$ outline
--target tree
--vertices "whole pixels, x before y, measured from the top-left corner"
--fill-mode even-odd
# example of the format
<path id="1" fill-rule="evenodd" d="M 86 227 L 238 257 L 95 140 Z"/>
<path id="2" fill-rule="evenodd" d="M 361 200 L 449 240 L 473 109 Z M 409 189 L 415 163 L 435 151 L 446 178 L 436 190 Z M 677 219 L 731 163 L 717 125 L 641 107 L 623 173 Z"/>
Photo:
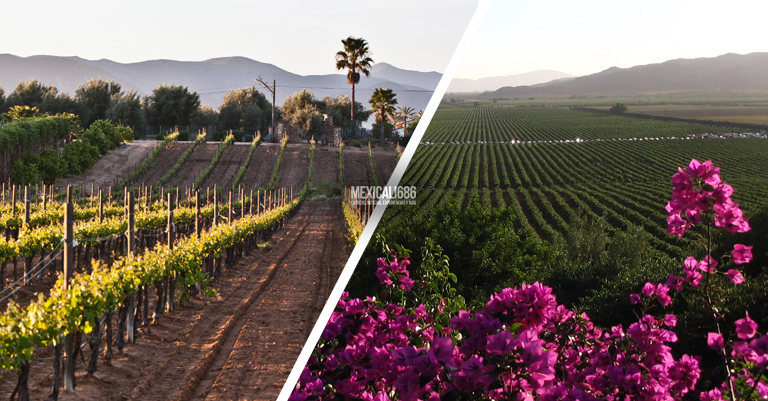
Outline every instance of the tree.
<path id="1" fill-rule="evenodd" d="M 263 93 L 257 90 L 255 86 L 229 91 L 224 96 L 222 105 L 219 108 L 218 122 L 223 129 L 241 130 L 250 133 L 255 133 L 256 131 L 267 132 L 267 127 L 271 126 L 271 108 L 272 106 Z"/>
<path id="2" fill-rule="evenodd" d="M 193 125 L 197 126 L 206 127 L 215 126 L 217 122 L 218 118 L 218 112 L 210 107 L 203 105 L 198 110 L 193 118 Z"/>
<path id="3" fill-rule="evenodd" d="M 411 107 L 407 106 L 399 106 L 394 116 L 403 122 L 403 136 L 405 136 L 407 129 L 408 123 L 413 121 L 416 115 L 415 109 Z"/>
<path id="4" fill-rule="evenodd" d="M 89 127 L 94 121 L 105 119 L 113 97 L 119 97 L 121 90 L 121 85 L 111 80 L 105 81 L 100 77 L 97 79 L 92 79 L 79 86 L 76 90 L 74 99 L 82 108 L 81 121 L 84 127 Z"/>
<path id="5" fill-rule="evenodd" d="M 610 113 L 617 114 L 621 114 L 627 111 L 628 109 L 627 105 L 622 103 L 621 103 L 617 103 L 609 109 Z"/>
<path id="6" fill-rule="evenodd" d="M 50 92 L 55 96 L 58 92 L 55 87 L 40 83 L 35 77 L 26 82 L 20 81 L 13 92 L 8 96 L 5 102 L 5 106 L 8 110 L 14 106 L 23 106 L 36 107 L 40 110 L 43 111 L 40 107 L 43 102 L 44 96 Z"/>
<path id="7" fill-rule="evenodd" d="M 381 135 L 380 142 L 381 146 L 385 146 L 385 133 L 384 128 L 387 117 L 393 115 L 395 111 L 395 105 L 397 104 L 396 95 L 394 94 L 392 89 L 376 88 L 373 93 L 369 102 L 376 114 L 376 118 L 381 122 Z"/>
<path id="8" fill-rule="evenodd" d="M 294 93 L 285 100 L 281 109 L 283 116 L 283 120 L 289 122 L 292 126 L 298 130 L 302 138 L 309 141 L 313 135 L 317 135 L 321 134 L 324 120 L 318 106 L 322 103 L 315 99 L 313 94 L 304 88 L 302 91 Z"/>
<path id="9" fill-rule="evenodd" d="M 170 127 L 182 125 L 190 125 L 193 117 L 200 106 L 200 100 L 199 95 L 195 92 L 189 92 L 188 88 L 181 85 L 176 86 L 163 84 L 158 86 L 153 90 L 153 94 L 146 99 L 145 108 L 146 106 L 147 119 L 150 124 Z"/>
<path id="10" fill-rule="evenodd" d="M 351 101 L 349 97 L 345 95 L 339 95 L 333 98 L 326 96 L 321 102 L 319 106 L 320 112 L 328 115 L 332 117 L 334 125 L 342 127 L 349 127 L 350 121 L 346 116 L 351 107 Z M 364 108 L 363 104 L 359 102 L 355 102 L 355 114 L 360 120 L 364 121 L 369 118 L 371 111 Z"/>
<path id="11" fill-rule="evenodd" d="M 362 38 L 355 38 L 350 36 L 345 40 L 341 41 L 345 49 L 336 53 L 336 66 L 337 70 L 347 69 L 347 81 L 352 87 L 352 104 L 355 104 L 355 86 L 359 81 L 361 72 L 367 77 L 371 74 L 369 69 L 374 62 L 370 57 L 370 53 L 367 42 Z M 350 107 L 351 111 L 351 123 L 353 132 L 356 128 L 355 107 Z"/>
<path id="12" fill-rule="evenodd" d="M 0 113 L 5 113 L 7 109 L 4 106 L 6 98 L 5 93 L 5 92 L 1 86 L 0 89 Z"/>
<path id="13" fill-rule="evenodd" d="M 146 119 L 145 112 L 142 105 L 142 99 L 135 91 L 130 91 L 124 95 L 123 93 L 112 95 L 108 108 L 105 113 L 105 119 L 117 124 L 133 127 L 143 127 L 146 123 Z"/>

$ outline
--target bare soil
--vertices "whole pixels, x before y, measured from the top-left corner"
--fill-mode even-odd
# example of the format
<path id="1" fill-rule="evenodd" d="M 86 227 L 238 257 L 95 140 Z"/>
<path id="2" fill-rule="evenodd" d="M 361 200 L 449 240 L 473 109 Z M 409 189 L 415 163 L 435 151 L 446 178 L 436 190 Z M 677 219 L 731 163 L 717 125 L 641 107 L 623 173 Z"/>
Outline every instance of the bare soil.
<path id="1" fill-rule="evenodd" d="M 211 172 L 205 182 L 202 183 L 201 187 L 213 187 L 214 183 L 223 188 L 230 188 L 234 180 L 237 173 L 247 157 L 250 147 L 249 143 L 238 144 L 234 143 L 226 148 L 215 168 Z"/>
<path id="2" fill-rule="evenodd" d="M 78 176 L 68 176 L 56 180 L 55 187 L 60 189 L 64 189 L 69 185 L 78 186 L 76 185 L 86 184 L 86 189 L 90 194 L 90 184 L 94 183 L 95 187 L 106 187 L 111 186 L 134 171 L 135 167 L 145 161 L 151 154 L 159 142 L 155 141 L 142 141 L 129 142 L 124 148 L 115 149 L 101 158 L 96 165 L 83 174 Z"/>
<path id="3" fill-rule="evenodd" d="M 376 173 L 379 185 L 384 186 L 387 184 L 395 168 L 397 163 L 396 154 L 392 153 L 374 152 L 373 153 L 376 166 Z"/>
<path id="4" fill-rule="evenodd" d="M 256 149 L 253 156 L 244 178 L 243 183 L 244 188 L 248 189 L 265 188 L 268 186 L 277 158 L 279 150 L 279 144 L 262 143 Z"/>
<path id="5" fill-rule="evenodd" d="M 155 186 L 160 178 L 162 178 L 176 163 L 183 154 L 192 144 L 192 142 L 171 142 L 164 148 L 159 155 L 157 163 L 150 169 L 137 179 L 137 184 L 143 184 L 149 186 Z"/>
<path id="6" fill-rule="evenodd" d="M 345 147 L 344 152 L 345 174 L 344 186 L 367 186 L 371 185 L 370 168 L 367 152 L 348 151 Z"/>
<path id="7" fill-rule="evenodd" d="M 297 145 L 295 146 L 287 146 L 284 151 L 283 158 L 280 166 L 279 175 L 280 178 L 278 187 L 294 187 L 298 188 L 302 187 L 306 182 L 309 164 L 309 146 L 303 146 Z"/>
<path id="8" fill-rule="evenodd" d="M 82 361 L 78 360 L 77 387 L 71 395 L 62 389 L 58 400 L 275 400 L 351 251 L 344 237 L 345 228 L 340 204 L 337 200 L 307 201 L 286 225 L 274 235 L 265 251 L 256 250 L 249 256 L 242 258 L 233 268 L 225 268 L 218 280 L 210 285 L 219 292 L 208 304 L 199 296 L 192 297 L 185 305 L 178 305 L 174 311 L 165 313 L 151 327 L 141 327 L 135 344 L 127 344 L 121 353 L 113 347 L 115 354 L 110 365 L 100 358 L 98 369 L 93 375 L 86 374 Z M 50 392 L 53 381 L 51 346 L 36 351 L 36 359 L 31 365 L 30 387 L 32 399 L 41 400 Z M 16 383 L 16 373 L 11 371 L 0 382 L 0 397 L 8 398 Z M 90 354 L 89 346 L 84 346 L 86 359 Z M 154 291 L 150 291 L 150 299 L 154 300 Z"/>
<path id="9" fill-rule="evenodd" d="M 338 152 L 336 148 L 317 147 L 315 151 L 312 178 L 313 186 L 318 187 L 324 183 L 335 185 L 339 185 L 339 171 L 338 167 L 339 163 L 338 156 Z"/>
<path id="10" fill-rule="evenodd" d="M 178 187 L 183 188 L 187 186 L 191 187 L 198 177 L 207 169 L 214 157 L 221 143 L 200 143 L 194 151 L 189 156 L 175 175 L 171 177 L 167 184 L 170 187 Z M 174 168 L 172 164 L 168 169 Z"/>

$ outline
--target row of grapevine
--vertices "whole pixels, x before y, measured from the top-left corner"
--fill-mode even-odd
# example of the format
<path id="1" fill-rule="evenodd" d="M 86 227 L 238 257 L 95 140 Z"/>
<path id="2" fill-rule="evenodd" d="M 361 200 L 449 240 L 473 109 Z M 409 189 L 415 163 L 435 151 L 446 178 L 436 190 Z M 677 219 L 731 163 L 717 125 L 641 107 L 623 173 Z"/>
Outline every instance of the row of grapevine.
<path id="1" fill-rule="evenodd" d="M 624 230 L 631 226 L 641 226 L 654 237 L 650 240 L 655 247 L 671 255 L 677 255 L 691 245 L 689 241 L 666 234 L 664 204 L 669 192 L 669 176 L 692 158 L 712 159 L 729 174 L 723 178 L 740 190 L 734 197 L 746 210 L 760 206 L 768 195 L 768 164 L 763 162 L 768 149 L 768 140 L 759 136 L 737 135 L 728 138 L 708 137 L 708 132 L 727 133 L 729 128 L 636 119 L 555 108 L 524 108 L 439 110 L 400 183 L 420 187 L 419 206 L 426 207 L 436 204 L 447 194 L 454 196 L 477 192 L 483 204 L 494 206 L 509 205 L 516 209 L 519 227 L 533 229 L 541 236 L 550 240 L 568 228 L 578 215 L 608 220 L 613 230 Z M 397 221 L 398 210 L 389 207 L 384 222 Z M 574 141 L 577 136 L 588 140 Z"/>

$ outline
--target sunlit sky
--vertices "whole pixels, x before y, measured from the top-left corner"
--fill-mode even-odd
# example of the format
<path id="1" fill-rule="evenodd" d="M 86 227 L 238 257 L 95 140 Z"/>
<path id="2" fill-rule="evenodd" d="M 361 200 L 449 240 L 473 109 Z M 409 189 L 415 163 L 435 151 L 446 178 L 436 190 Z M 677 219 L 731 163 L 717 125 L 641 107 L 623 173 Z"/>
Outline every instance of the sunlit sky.
<path id="1" fill-rule="evenodd" d="M 712 57 L 728 53 L 768 52 L 765 16 L 765 3 L 761 1 L 670 1 L 666 0 L 624 1 L 586 0 L 575 1 L 561 0 L 494 0 L 491 5 L 475 38 L 455 77 L 476 79 L 483 77 L 510 75 L 540 70 L 553 70 L 578 75 L 585 75 L 598 72 L 614 66 L 625 68 L 643 64 L 656 63 L 678 58 Z"/>
<path id="2" fill-rule="evenodd" d="M 269 63 L 298 74 L 307 75 L 336 73 L 334 56 L 341 48 L 340 40 L 349 36 L 364 37 L 368 42 L 375 61 L 389 63 L 401 68 L 423 71 L 444 71 L 477 6 L 477 0 L 369 0 L 365 1 L 341 0 L 131 0 L 107 1 L 85 0 L 40 0 L 33 3 L 18 1 L 2 3 L 2 26 L 5 37 L 0 52 L 24 57 L 34 55 L 77 56 L 88 59 L 108 59 L 119 62 L 135 62 L 156 59 L 198 61 L 216 57 L 243 56 Z"/>

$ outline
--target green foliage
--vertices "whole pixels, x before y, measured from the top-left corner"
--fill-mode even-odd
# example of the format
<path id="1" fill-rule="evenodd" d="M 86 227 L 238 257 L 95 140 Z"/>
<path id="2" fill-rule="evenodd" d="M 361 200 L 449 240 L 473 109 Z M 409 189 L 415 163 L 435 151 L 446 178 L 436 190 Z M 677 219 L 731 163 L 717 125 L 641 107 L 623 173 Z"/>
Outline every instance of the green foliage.
<path id="1" fill-rule="evenodd" d="M 629 110 L 626 104 L 617 102 L 614 106 L 611 107 L 609 111 L 614 114 L 621 114 Z"/>
<path id="2" fill-rule="evenodd" d="M 323 116 L 320 112 L 318 107 L 320 103 L 315 99 L 313 94 L 304 88 L 301 92 L 296 92 L 285 100 L 281 110 L 283 115 L 283 119 L 288 122 L 299 131 L 302 138 L 309 141 L 312 136 L 318 136 L 322 133 L 323 123 Z"/>
<path id="3" fill-rule="evenodd" d="M 228 135 L 218 149 L 207 168 L 200 176 L 195 183 L 195 187 L 199 188 L 217 164 L 221 156 L 228 146 L 232 144 L 235 139 L 233 135 Z M 197 138 L 204 137 L 206 136 L 202 135 Z M 183 159 L 187 159 L 184 156 Z"/>
<path id="4" fill-rule="evenodd" d="M 147 119 L 150 124 L 168 126 L 170 127 L 184 125 L 190 125 L 192 120 L 200 106 L 200 102 L 199 95 L 195 92 L 190 93 L 187 87 L 181 85 L 173 86 L 164 84 L 158 86 L 153 90 L 153 94 L 147 99 L 146 106 Z"/>
<path id="5" fill-rule="evenodd" d="M 198 109 L 193 118 L 192 125 L 203 127 L 208 127 L 216 125 L 218 120 L 218 112 L 210 107 L 205 105 L 201 105 Z"/>
<path id="6" fill-rule="evenodd" d="M 515 214 L 510 208 L 490 209 L 482 205 L 478 196 L 471 196 L 464 211 L 460 202 L 453 197 L 431 208 L 400 207 L 397 223 L 389 225 L 379 225 L 377 232 L 385 237 L 389 244 L 399 244 L 408 249 L 420 249 L 425 238 L 430 237 L 451 261 L 451 270 L 458 278 L 457 293 L 465 298 L 470 305 L 480 305 L 486 303 L 488 295 L 505 287 L 513 287 L 523 282 L 530 282 L 531 276 L 552 262 L 554 255 L 550 248 L 532 232 L 525 230 L 519 231 L 514 228 Z M 367 277 L 368 267 L 375 266 L 378 249 L 368 246 L 350 283 L 349 289 L 352 296 L 369 295 L 367 288 L 374 284 L 375 277 Z M 415 255 L 412 262 L 417 266 L 421 264 L 420 255 Z"/>
<path id="7" fill-rule="evenodd" d="M 142 103 L 141 97 L 134 91 L 130 91 L 124 94 L 120 93 L 111 96 L 108 108 L 105 113 L 104 118 L 118 124 L 130 127 L 143 127 L 146 123 L 146 118 Z"/>
<path id="8" fill-rule="evenodd" d="M 236 175 L 233 184 L 233 188 L 237 186 L 241 183 L 245 173 L 249 165 L 256 148 L 260 145 L 261 141 L 261 135 L 257 134 L 254 138 L 249 149 L 249 152 L 243 164 Z"/>
<path id="9" fill-rule="evenodd" d="M 105 155 L 110 151 L 114 149 L 121 143 L 125 141 L 132 141 L 132 132 L 129 128 L 118 125 L 114 125 L 110 122 L 106 120 L 99 120 L 92 123 L 90 128 L 80 135 L 81 139 L 96 147 L 101 155 Z"/>
<path id="10" fill-rule="evenodd" d="M 107 118 L 107 112 L 110 108 L 110 104 L 113 97 L 119 97 L 121 92 L 121 85 L 113 80 L 105 81 L 100 78 L 92 79 L 79 86 L 76 90 L 75 95 L 75 99 L 82 107 L 81 119 L 84 127 L 90 127 L 95 121 Z"/>
<path id="11" fill-rule="evenodd" d="M 68 167 L 68 171 L 70 174 L 77 175 L 85 173 L 88 169 L 94 165 L 100 156 L 99 148 L 84 140 L 75 140 L 66 145 L 63 152 L 63 157 L 64 161 Z"/>
<path id="12" fill-rule="evenodd" d="M 227 92 L 219 109 L 218 120 L 221 128 L 225 130 L 239 130 L 251 133 L 255 133 L 256 131 L 267 132 L 267 127 L 271 127 L 271 115 L 272 105 L 262 93 L 253 86 L 251 87 L 238 89 Z"/>
<path id="13" fill-rule="evenodd" d="M 43 112 L 47 111 L 42 107 L 45 99 L 55 98 L 59 91 L 53 86 L 40 83 L 35 77 L 26 82 L 20 81 L 14 90 L 7 98 L 5 102 L 5 107 L 10 109 L 14 106 L 25 106 L 36 107 Z"/>
<path id="14" fill-rule="evenodd" d="M 172 251 L 162 245 L 141 255 L 131 255 L 117 260 L 109 267 L 95 263 L 90 274 L 77 274 L 71 279 L 68 290 L 64 288 L 61 276 L 47 296 L 41 295 L 26 308 L 21 308 L 12 301 L 0 317 L 0 369 L 12 370 L 33 359 L 34 348 L 49 345 L 63 336 L 76 330 L 87 333 L 92 329 L 95 319 L 123 304 L 126 294 L 136 293 L 140 286 L 155 283 L 162 277 L 173 275 L 179 278 L 179 288 L 183 291 L 196 283 L 207 285 L 208 281 L 202 269 L 202 260 L 205 256 L 218 253 L 241 242 L 255 231 L 270 227 L 297 206 L 303 197 L 304 193 L 289 204 L 256 216 L 247 216 L 231 224 L 215 227 L 203 233 L 200 239 L 193 236 L 178 241 Z M 45 244 L 49 248 L 60 241 L 63 233 L 62 226 L 58 225 L 30 233 L 22 238 L 34 238 L 33 243 Z M 127 227 L 124 219 L 114 219 L 109 222 L 112 232 L 124 232 Z M 13 255 L 28 255 L 26 247 L 8 247 L 4 240 L 0 238 L 0 251 L 14 248 Z M 76 233 L 77 237 L 99 234 L 104 232 L 93 231 Z M 2 252 L 0 258 L 4 260 L 10 253 Z"/>
<path id="15" fill-rule="evenodd" d="M 5 105 L 6 97 L 5 92 L 1 86 L 0 89 L 0 113 L 5 113 L 6 107 L 5 109 Z"/>
<path id="16" fill-rule="evenodd" d="M 279 173 L 279 169 L 282 162 L 283 157 L 285 148 L 286 147 L 288 138 L 284 137 L 281 143 L 280 149 L 279 151 L 277 160 L 267 188 L 270 191 L 276 190 L 280 180 Z"/>
<path id="17" fill-rule="evenodd" d="M 159 179 L 158 184 L 163 186 L 172 176 L 176 174 L 181 167 L 189 156 L 195 149 L 206 137 L 206 133 L 202 133 L 198 135 L 193 143 L 182 155 L 172 169 L 167 172 L 164 176 Z"/>
<path id="18" fill-rule="evenodd" d="M 381 124 L 386 124 L 388 117 L 392 116 L 395 112 L 395 106 L 397 102 L 396 96 L 392 89 L 376 88 L 373 93 L 369 101 L 373 110 L 376 114 L 377 119 L 380 124 L 379 128 L 381 137 L 380 142 L 383 146 L 385 139 L 385 126 Z"/>
<path id="19" fill-rule="evenodd" d="M 71 115 L 62 115 L 60 116 L 29 118 L 20 118 L 4 124 L 0 125 L 0 151 L 14 150 L 18 147 L 33 147 L 48 141 L 66 139 L 70 134 L 78 131 L 78 117 Z M 31 109 L 24 109 L 24 113 Z"/>
<path id="20" fill-rule="evenodd" d="M 319 106 L 320 111 L 322 114 L 326 114 L 332 117 L 334 125 L 339 127 L 350 128 L 351 121 L 349 117 L 351 106 L 351 101 L 349 97 L 345 95 L 339 95 L 333 98 L 328 96 L 324 97 Z M 365 121 L 369 118 L 371 111 L 365 109 L 362 103 L 355 101 L 355 116 L 358 121 Z"/>

